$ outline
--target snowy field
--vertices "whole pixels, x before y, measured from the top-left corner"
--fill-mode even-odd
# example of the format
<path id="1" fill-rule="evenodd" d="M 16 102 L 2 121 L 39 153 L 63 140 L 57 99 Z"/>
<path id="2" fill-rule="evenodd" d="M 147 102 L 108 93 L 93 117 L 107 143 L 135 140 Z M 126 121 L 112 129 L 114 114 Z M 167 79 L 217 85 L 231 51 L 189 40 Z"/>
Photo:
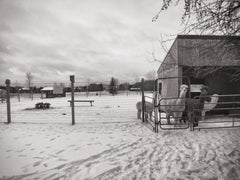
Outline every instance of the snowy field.
<path id="1" fill-rule="evenodd" d="M 239 180 L 240 174 L 240 129 L 225 129 L 205 130 L 190 132 L 190 130 L 160 130 L 158 134 L 154 133 L 151 129 L 143 124 L 137 118 L 135 103 L 141 100 L 141 96 L 136 94 L 123 94 L 115 96 L 105 95 L 100 97 L 92 95 L 87 98 L 83 95 L 79 95 L 74 99 L 93 99 L 94 101 L 92 108 L 89 103 L 76 103 L 75 114 L 76 112 L 76 125 L 71 126 L 71 109 L 68 101 L 70 97 L 63 98 L 45 99 L 34 98 L 33 100 L 23 97 L 19 103 L 16 97 L 11 99 L 12 124 L 6 125 L 6 103 L 0 103 L 0 179 L 109 179 L 184 179 Z M 47 102 L 51 103 L 51 108 L 46 110 L 36 110 L 32 109 L 37 102 Z"/>

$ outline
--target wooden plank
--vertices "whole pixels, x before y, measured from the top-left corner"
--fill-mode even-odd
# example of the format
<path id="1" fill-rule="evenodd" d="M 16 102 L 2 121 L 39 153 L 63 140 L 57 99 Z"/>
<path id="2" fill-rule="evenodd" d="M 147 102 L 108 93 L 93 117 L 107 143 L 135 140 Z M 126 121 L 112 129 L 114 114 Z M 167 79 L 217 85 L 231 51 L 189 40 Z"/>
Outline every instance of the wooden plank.
<path id="1" fill-rule="evenodd" d="M 91 105 L 92 107 L 92 102 L 93 104 L 94 100 L 74 100 L 74 102 L 89 102 Z M 71 102 L 73 101 L 69 100 L 67 101 L 70 102 L 70 106 L 71 106 Z"/>
<path id="2" fill-rule="evenodd" d="M 74 100 L 74 102 L 94 102 L 94 100 Z M 70 100 L 68 100 L 68 102 L 73 102 Z"/>

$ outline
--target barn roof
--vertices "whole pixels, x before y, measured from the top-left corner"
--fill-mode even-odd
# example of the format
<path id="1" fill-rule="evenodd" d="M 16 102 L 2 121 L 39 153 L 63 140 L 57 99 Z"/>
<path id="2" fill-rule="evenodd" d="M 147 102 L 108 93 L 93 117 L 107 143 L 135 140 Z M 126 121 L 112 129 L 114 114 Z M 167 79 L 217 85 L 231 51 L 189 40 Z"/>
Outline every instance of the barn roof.
<path id="1" fill-rule="evenodd" d="M 41 89 L 41 91 L 53 91 L 53 87 L 43 87 L 45 88 Z"/>
<path id="2" fill-rule="evenodd" d="M 176 39 L 229 39 L 240 40 L 240 36 L 234 36 L 218 35 L 177 35 Z"/>

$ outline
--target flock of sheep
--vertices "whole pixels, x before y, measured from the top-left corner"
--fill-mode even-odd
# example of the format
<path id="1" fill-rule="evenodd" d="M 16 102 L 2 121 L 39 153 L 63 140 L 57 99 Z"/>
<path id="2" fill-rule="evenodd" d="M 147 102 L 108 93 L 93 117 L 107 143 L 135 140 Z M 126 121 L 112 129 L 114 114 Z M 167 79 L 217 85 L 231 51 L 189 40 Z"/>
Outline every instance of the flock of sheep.
<path id="1" fill-rule="evenodd" d="M 183 114 L 186 109 L 189 109 L 191 113 L 192 112 L 196 113 L 195 116 L 194 122 L 196 122 L 196 126 L 200 116 L 203 121 L 205 117 L 206 112 L 212 110 L 217 104 L 219 98 L 218 94 L 213 94 L 210 101 L 206 101 L 207 91 L 206 86 L 205 86 L 201 89 L 201 93 L 199 99 L 187 99 L 186 96 L 188 90 L 188 86 L 184 84 L 183 83 L 180 87 L 180 93 L 178 98 L 163 98 L 158 101 L 159 112 L 163 112 L 167 114 L 166 115 L 167 123 L 170 124 L 170 119 L 171 115 L 174 119 L 176 124 L 177 123 L 181 123 L 183 119 Z M 145 115 L 147 119 L 149 114 L 150 118 L 152 118 L 152 114 L 155 108 L 154 103 L 151 103 L 146 101 L 145 105 L 146 112 Z M 137 118 L 141 120 L 142 106 L 142 101 L 140 101 L 136 104 L 137 112 Z"/>

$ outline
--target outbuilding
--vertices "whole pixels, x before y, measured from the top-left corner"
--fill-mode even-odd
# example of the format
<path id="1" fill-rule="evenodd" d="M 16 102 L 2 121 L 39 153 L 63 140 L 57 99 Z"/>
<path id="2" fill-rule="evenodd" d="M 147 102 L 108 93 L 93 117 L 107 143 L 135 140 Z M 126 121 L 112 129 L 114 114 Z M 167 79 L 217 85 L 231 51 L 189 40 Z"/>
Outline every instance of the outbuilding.
<path id="1" fill-rule="evenodd" d="M 179 92 L 179 88 L 182 83 L 190 85 L 190 91 L 189 95 L 193 97 L 200 94 L 200 87 L 206 84 L 209 88 L 209 94 L 240 94 L 240 36 L 226 36 L 204 35 L 178 35 L 172 45 L 158 71 L 158 75 L 157 88 L 162 97 L 177 97 Z"/>
<path id="2" fill-rule="evenodd" d="M 53 98 L 53 87 L 43 87 L 45 88 L 41 89 L 41 96 L 43 99 L 43 94 L 45 94 L 45 97 L 48 98 Z"/>
<path id="3" fill-rule="evenodd" d="M 41 89 L 41 96 L 43 99 L 43 95 L 44 93 L 46 98 L 62 97 L 66 97 L 66 93 L 64 89 L 64 86 L 62 84 L 58 85 L 59 84 L 54 84 L 54 86 L 52 87 L 45 87 Z"/>

